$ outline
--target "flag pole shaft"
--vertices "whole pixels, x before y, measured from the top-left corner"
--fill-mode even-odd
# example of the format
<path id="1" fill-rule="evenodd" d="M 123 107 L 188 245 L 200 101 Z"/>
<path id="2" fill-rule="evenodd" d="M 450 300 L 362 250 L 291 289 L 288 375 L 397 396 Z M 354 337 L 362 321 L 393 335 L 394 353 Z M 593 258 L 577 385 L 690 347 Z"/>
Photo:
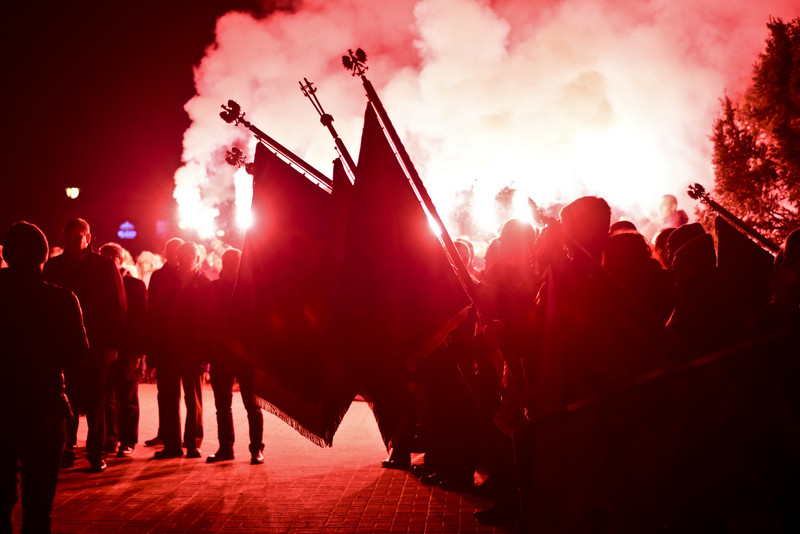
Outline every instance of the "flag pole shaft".
<path id="1" fill-rule="evenodd" d="M 356 166 L 348 150 L 333 125 L 333 116 L 325 112 L 316 94 L 317 90 L 307 78 L 304 78 L 305 83 L 299 82 L 302 92 L 311 102 L 315 109 L 320 114 L 320 122 L 327 128 L 334 140 L 337 152 L 340 154 L 345 170 L 352 184 L 355 179 Z"/>
<path id="2" fill-rule="evenodd" d="M 243 113 L 239 104 L 232 100 L 228 100 L 227 105 L 221 105 L 223 110 L 219 115 L 226 123 L 245 126 L 253 135 L 274 153 L 296 168 L 313 181 L 316 181 L 318 185 L 331 191 L 333 181 L 308 164 L 274 139 L 244 118 L 245 114 Z"/>
<path id="3" fill-rule="evenodd" d="M 309 166 L 302 160 L 296 156 L 289 150 L 255 126 L 248 122 L 246 124 L 249 130 L 263 143 L 306 173 L 328 188 L 332 188 L 332 181 L 327 177 L 314 168 Z"/>
<path id="4" fill-rule="evenodd" d="M 704 203 L 740 232 L 749 238 L 774 257 L 781 249 L 779 245 L 761 234 L 750 225 L 735 215 L 713 199 L 705 190 L 703 186 L 699 184 L 695 184 L 689 187 L 689 196 L 694 199 Z"/>
<path id="5" fill-rule="evenodd" d="M 465 290 L 472 301 L 477 303 L 475 288 L 475 283 L 468 271 L 461 256 L 456 249 L 452 239 L 437 210 L 401 141 L 376 91 L 370 81 L 362 73 L 361 78 L 369 100 L 375 109 L 394 146 L 401 163 L 425 207 L 427 211 L 439 227 L 440 231 L 440 238 L 447 252 L 459 278 Z"/>

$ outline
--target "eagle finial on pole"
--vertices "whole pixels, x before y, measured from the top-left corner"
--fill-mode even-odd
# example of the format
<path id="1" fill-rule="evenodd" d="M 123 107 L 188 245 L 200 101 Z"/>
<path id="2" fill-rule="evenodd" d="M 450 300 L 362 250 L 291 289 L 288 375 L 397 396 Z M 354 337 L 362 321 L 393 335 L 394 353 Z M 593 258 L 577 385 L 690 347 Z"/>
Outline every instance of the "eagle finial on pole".
<path id="1" fill-rule="evenodd" d="M 348 51 L 348 55 L 342 56 L 342 62 L 345 68 L 351 71 L 353 76 L 363 76 L 368 68 L 365 64 L 367 59 L 366 53 L 360 47 L 354 53 L 351 48 Z"/>

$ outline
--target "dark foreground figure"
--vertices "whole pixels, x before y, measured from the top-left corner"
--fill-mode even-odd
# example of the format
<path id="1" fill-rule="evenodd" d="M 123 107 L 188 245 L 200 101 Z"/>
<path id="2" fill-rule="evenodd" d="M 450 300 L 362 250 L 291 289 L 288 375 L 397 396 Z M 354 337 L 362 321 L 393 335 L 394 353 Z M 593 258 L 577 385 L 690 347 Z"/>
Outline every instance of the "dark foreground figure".
<path id="1" fill-rule="evenodd" d="M 263 413 L 255 401 L 254 388 L 254 370 L 251 365 L 237 357 L 224 343 L 224 330 L 225 320 L 228 314 L 241 258 L 241 252 L 235 249 L 229 249 L 222 255 L 222 268 L 219 279 L 211 282 L 212 308 L 213 317 L 209 326 L 212 350 L 210 372 L 214 396 L 218 431 L 219 449 L 207 458 L 207 463 L 214 463 L 235 458 L 233 448 L 235 439 L 232 410 L 233 387 L 235 379 L 239 382 L 242 400 L 247 413 L 250 443 L 251 464 L 258 465 L 264 463 L 263 450 Z"/>
<path id="2" fill-rule="evenodd" d="M 0 375 L 0 416 L 2 420 L 0 435 L 0 494 L 3 508 L 0 532 L 12 532 L 11 520 L 19 483 L 22 487 L 23 532 L 50 532 L 50 516 L 66 434 L 66 421 L 71 409 L 64 392 L 63 369 L 76 367 L 87 357 L 89 350 L 78 301 L 71 291 L 43 282 L 42 267 L 49 251 L 45 237 L 36 226 L 21 221 L 12 226 L 5 240 L 3 254 L 9 268 L 0 271 L 0 361 L 3 371 Z"/>
<path id="3" fill-rule="evenodd" d="M 92 251 L 90 246 L 91 236 L 89 224 L 84 219 L 74 219 L 67 223 L 64 230 L 65 246 L 64 253 L 48 261 L 44 268 L 45 279 L 49 282 L 70 289 L 78 297 L 84 316 L 86 331 L 90 344 L 90 355 L 82 365 L 75 369 L 68 369 L 65 375 L 67 391 L 76 413 L 68 422 L 68 435 L 63 463 L 63 467 L 73 467 L 77 445 L 78 416 L 81 412 L 86 415 L 88 432 L 86 444 L 87 458 L 92 472 L 102 472 L 106 467 L 103 448 L 106 436 L 105 423 L 105 394 L 109 364 L 115 360 L 122 341 L 126 309 L 125 293 L 121 276 L 113 261 Z"/>

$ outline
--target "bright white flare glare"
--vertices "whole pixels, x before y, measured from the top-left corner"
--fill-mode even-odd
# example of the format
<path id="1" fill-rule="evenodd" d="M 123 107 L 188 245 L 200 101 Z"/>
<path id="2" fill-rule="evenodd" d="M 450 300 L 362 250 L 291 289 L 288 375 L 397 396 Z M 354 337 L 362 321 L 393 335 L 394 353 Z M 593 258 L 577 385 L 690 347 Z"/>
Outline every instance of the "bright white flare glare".
<path id="1" fill-rule="evenodd" d="M 217 209 L 202 202 L 202 195 L 201 188 L 193 181 L 180 182 L 176 181 L 176 185 L 173 195 L 177 202 L 178 207 L 179 227 L 184 229 L 189 228 L 194 229 L 203 238 L 209 238 L 214 235 L 216 230 L 214 222 L 219 213 Z M 188 167 L 182 167 L 175 176 L 182 172 L 191 172 Z"/>
<path id="2" fill-rule="evenodd" d="M 241 167 L 234 174 L 235 203 L 236 209 L 236 222 L 240 229 L 245 230 L 249 228 L 253 222 L 253 217 L 251 212 L 251 208 L 253 193 L 253 177 L 246 172 L 245 168 Z"/>

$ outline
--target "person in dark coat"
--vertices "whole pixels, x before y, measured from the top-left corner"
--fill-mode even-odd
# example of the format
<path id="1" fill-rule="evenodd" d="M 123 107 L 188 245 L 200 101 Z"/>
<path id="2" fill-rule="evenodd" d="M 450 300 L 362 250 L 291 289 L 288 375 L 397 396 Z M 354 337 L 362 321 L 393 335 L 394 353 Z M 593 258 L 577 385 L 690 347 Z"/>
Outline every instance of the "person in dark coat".
<path id="1" fill-rule="evenodd" d="M 124 250 L 118 243 L 108 243 L 99 249 L 101 254 L 112 259 L 122 275 L 127 304 L 127 313 L 124 340 L 117 359 L 110 365 L 107 390 L 106 415 L 107 434 L 106 451 L 115 452 L 119 458 L 131 456 L 138 441 L 138 427 L 140 413 L 138 391 L 142 357 L 144 353 L 144 342 L 147 305 L 147 289 L 143 281 L 133 277 L 123 266 Z"/>
<path id="2" fill-rule="evenodd" d="M 159 400 L 164 448 L 154 454 L 155 459 L 175 458 L 182 456 L 185 447 L 187 459 L 201 457 L 200 448 L 203 436 L 201 380 L 207 360 L 205 342 L 208 319 L 204 314 L 209 298 L 209 280 L 201 270 L 199 249 L 195 243 L 187 242 L 178 248 L 178 272 L 179 288 L 169 314 L 165 319 L 164 327 L 165 355 L 157 362 L 157 375 L 159 382 Z M 183 384 L 186 415 L 182 444 L 180 437 L 180 389 Z"/>
<path id="3" fill-rule="evenodd" d="M 43 280 L 42 267 L 47 257 L 48 249 L 46 238 L 36 226 L 25 222 L 18 222 L 11 227 L 5 240 L 3 254 L 10 267 L 0 270 L 0 360 L 0 415 L 2 422 L 0 433 L 0 493 L 3 505 L 2 532 L 12 532 L 12 515 L 20 482 L 22 490 L 22 532 L 50 532 L 50 519 L 66 432 L 66 420 L 71 410 L 65 392 L 63 374 L 65 368 L 75 368 L 87 357 L 89 350 L 78 300 L 71 291 L 47 283 Z"/>
<path id="4" fill-rule="evenodd" d="M 176 237 L 168 240 L 165 245 L 166 264 L 152 273 L 148 290 L 148 345 L 145 360 L 148 369 L 157 369 L 160 361 L 168 362 L 171 357 L 169 346 L 169 333 L 166 327 L 167 319 L 171 316 L 180 284 L 177 265 L 177 251 L 185 242 L 181 239 Z M 165 387 L 167 374 L 163 373 L 161 381 L 156 370 L 157 397 L 159 420 L 158 431 L 156 436 L 144 442 L 147 447 L 163 445 L 163 431 L 164 423 L 163 419 L 168 410 L 166 406 Z"/>
<path id="5" fill-rule="evenodd" d="M 206 461 L 210 463 L 233 459 L 234 431 L 232 412 L 232 397 L 234 380 L 238 380 L 243 403 L 247 413 L 249 429 L 251 464 L 256 465 L 263 463 L 263 412 L 255 402 L 254 389 L 254 370 L 252 365 L 242 361 L 226 346 L 224 338 L 226 321 L 238 272 L 241 254 L 238 249 L 228 249 L 222 256 L 222 268 L 219 279 L 211 282 L 212 308 L 213 315 L 209 328 L 211 334 L 210 373 L 215 402 L 219 447 L 215 454 L 209 456 Z"/>
<path id="6" fill-rule="evenodd" d="M 65 248 L 64 253 L 49 260 L 44 267 L 44 276 L 46 281 L 72 290 L 78 298 L 84 315 L 84 320 L 91 351 L 89 357 L 80 368 L 65 374 L 67 393 L 77 412 L 86 414 L 88 430 L 86 444 L 86 450 L 91 472 L 102 472 L 106 467 L 103 448 L 106 436 L 105 427 L 105 395 L 108 366 L 114 360 L 122 343 L 126 310 L 126 298 L 121 275 L 113 261 L 92 251 L 90 247 L 91 237 L 89 224 L 84 219 L 74 219 L 65 224 Z M 68 436 L 65 450 L 63 467 L 73 467 L 77 443 L 78 413 L 68 424 Z"/>

